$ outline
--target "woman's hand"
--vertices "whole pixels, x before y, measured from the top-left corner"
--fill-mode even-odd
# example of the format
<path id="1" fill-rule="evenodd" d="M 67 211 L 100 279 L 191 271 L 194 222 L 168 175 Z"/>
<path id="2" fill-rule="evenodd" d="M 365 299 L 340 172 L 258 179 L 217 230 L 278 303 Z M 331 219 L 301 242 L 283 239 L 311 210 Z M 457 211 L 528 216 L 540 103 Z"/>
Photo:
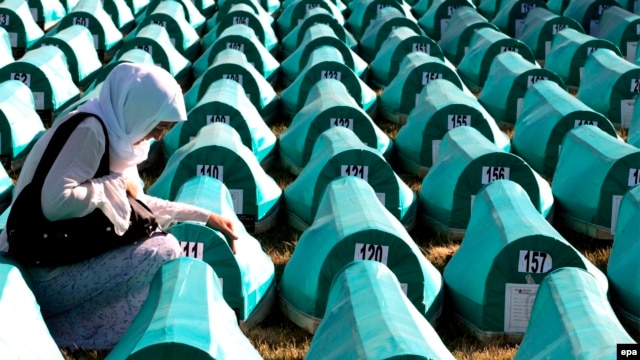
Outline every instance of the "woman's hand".
<path id="1" fill-rule="evenodd" d="M 238 238 L 238 236 L 234 230 L 233 222 L 228 218 L 215 213 L 211 213 L 207 221 L 206 225 L 209 227 L 220 231 L 224 234 L 228 241 L 232 251 L 235 255 L 236 251 L 235 246 L 235 242 Z"/>

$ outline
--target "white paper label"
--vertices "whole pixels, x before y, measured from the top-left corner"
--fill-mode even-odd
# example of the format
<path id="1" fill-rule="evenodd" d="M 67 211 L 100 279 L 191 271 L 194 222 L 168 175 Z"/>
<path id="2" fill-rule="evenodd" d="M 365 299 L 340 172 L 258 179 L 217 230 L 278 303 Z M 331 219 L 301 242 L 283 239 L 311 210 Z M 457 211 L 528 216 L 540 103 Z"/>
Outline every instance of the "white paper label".
<path id="1" fill-rule="evenodd" d="M 88 28 L 90 25 L 89 18 L 79 17 L 73 17 L 72 20 L 72 24 L 74 25 L 78 25 L 83 26 Z"/>
<path id="2" fill-rule="evenodd" d="M 150 55 L 154 55 L 152 54 L 153 48 L 152 50 L 152 45 L 136 45 L 135 47 L 136 49 L 140 49 L 150 54 Z"/>
<path id="3" fill-rule="evenodd" d="M 33 21 L 37 21 L 38 19 L 38 9 L 36 8 L 31 8 L 29 9 L 33 19 L 35 20 Z"/>
<path id="4" fill-rule="evenodd" d="M 244 44 L 241 43 L 227 42 L 226 47 L 228 49 L 232 49 L 237 50 L 244 53 Z"/>
<path id="5" fill-rule="evenodd" d="M 518 38 L 520 37 L 525 21 L 525 19 L 516 19 L 515 22 L 515 37 Z M 527 4 L 522 4 L 523 6 Z"/>
<path id="6" fill-rule="evenodd" d="M 223 286 L 223 282 L 224 284 L 223 278 L 218 278 L 218 281 L 221 289 L 222 291 L 224 287 Z"/>
<path id="7" fill-rule="evenodd" d="M 593 36 L 597 36 L 597 34 L 599 30 L 599 20 L 591 20 L 590 22 L 589 31 L 589 35 Z"/>
<path id="8" fill-rule="evenodd" d="M 627 42 L 627 47 L 626 58 L 628 61 L 633 63 L 635 60 L 638 42 Z"/>
<path id="9" fill-rule="evenodd" d="M 470 216 L 472 213 L 474 204 L 476 196 L 477 195 L 471 195 L 470 200 Z"/>
<path id="10" fill-rule="evenodd" d="M 584 67 L 580 67 L 579 70 L 579 80 L 582 80 L 584 73 Z"/>
<path id="11" fill-rule="evenodd" d="M 92 35 L 94 48 L 95 49 L 97 50 L 99 47 L 99 39 L 98 35 Z"/>
<path id="12" fill-rule="evenodd" d="M 518 53 L 518 49 L 516 47 L 512 47 L 502 46 L 501 49 L 501 53 L 510 52 Z"/>
<path id="13" fill-rule="evenodd" d="M 10 33 L 9 31 L 8 36 L 9 34 L 10 44 L 12 48 L 16 48 L 17 46 L 17 37 L 18 39 L 17 33 L 11 32 Z"/>
<path id="14" fill-rule="evenodd" d="M 523 284 L 505 283 L 504 332 L 525 332 L 529 323 L 531 312 L 537 293 L 539 285 L 535 284 Z"/>
<path id="15" fill-rule="evenodd" d="M 420 93 L 417 93 L 415 97 L 415 105 L 417 106 L 419 104 L 420 98 Z"/>
<path id="16" fill-rule="evenodd" d="M 448 120 L 447 122 L 448 126 L 448 130 L 454 129 L 454 128 L 462 126 L 471 126 L 471 115 L 448 115 Z"/>
<path id="17" fill-rule="evenodd" d="M 528 76 L 527 84 L 527 88 L 531 87 L 533 85 L 539 81 L 544 80 L 548 80 L 548 77 L 544 76 Z"/>
<path id="18" fill-rule="evenodd" d="M 509 180 L 510 167 L 488 166 L 482 166 L 482 184 L 487 184 L 493 181 L 498 180 L 504 179 Z"/>
<path id="19" fill-rule="evenodd" d="M 621 101 L 621 116 L 620 120 L 622 128 L 627 129 L 630 127 L 631 122 L 633 115 L 636 99 L 626 99 Z"/>
<path id="20" fill-rule="evenodd" d="M 222 123 L 229 124 L 230 122 L 230 116 L 228 115 L 208 115 L 207 114 L 206 119 L 207 124 L 214 123 L 219 122 L 217 123 Z"/>
<path id="21" fill-rule="evenodd" d="M 422 85 L 425 85 L 429 83 L 430 81 L 443 78 L 443 74 L 442 73 L 424 72 L 422 74 Z"/>
<path id="22" fill-rule="evenodd" d="M 519 117 L 521 113 L 523 105 L 524 99 L 522 98 L 518 98 L 517 101 L 516 117 Z"/>
<path id="23" fill-rule="evenodd" d="M 446 18 L 448 19 L 441 19 L 440 22 L 441 27 L 440 31 L 443 35 L 446 30 L 450 21 L 450 19 Z"/>
<path id="24" fill-rule="evenodd" d="M 629 171 L 628 186 L 633 186 L 639 183 L 640 183 L 640 175 L 639 171 L 640 171 L 638 168 L 630 168 Z"/>
<path id="25" fill-rule="evenodd" d="M 364 165 L 341 165 L 341 176 L 356 176 L 361 178 L 366 181 L 368 181 L 368 166 Z"/>
<path id="26" fill-rule="evenodd" d="M 10 24 L 10 15 L 6 14 L 0 14 L 0 26 L 9 26 Z"/>
<path id="27" fill-rule="evenodd" d="M 341 79 L 341 72 L 337 71 L 321 71 L 321 79 L 335 79 L 340 81 Z"/>
<path id="28" fill-rule="evenodd" d="M 44 110 L 44 92 L 33 92 L 34 101 L 36 110 Z"/>
<path id="29" fill-rule="evenodd" d="M 249 18 L 245 17 L 233 17 L 233 25 L 242 25 L 249 26 Z"/>
<path id="30" fill-rule="evenodd" d="M 151 20 L 150 23 L 153 24 L 158 25 L 164 28 L 166 28 L 166 21 L 156 20 Z"/>
<path id="31" fill-rule="evenodd" d="M 435 164 L 438 157 L 441 140 L 432 140 L 432 164 Z"/>
<path id="32" fill-rule="evenodd" d="M 524 273 L 546 273 L 552 269 L 552 259 L 551 255 L 544 252 L 539 251 L 525 250 L 520 250 L 519 253 L 518 267 L 518 271 Z"/>
<path id="33" fill-rule="evenodd" d="M 229 189 L 230 194 L 232 199 L 233 206 L 236 214 L 243 214 L 243 190 L 241 189 Z"/>
<path id="34" fill-rule="evenodd" d="M 196 166 L 197 170 L 196 176 L 209 176 L 215 178 L 220 181 L 223 182 L 223 166 L 221 165 L 198 165 Z"/>
<path id="35" fill-rule="evenodd" d="M 600 4 L 598 7 L 598 15 L 602 15 L 603 12 L 609 8 L 610 8 L 610 5 L 606 4 Z"/>
<path id="36" fill-rule="evenodd" d="M 387 263 L 389 246 L 370 244 L 360 243 L 356 243 L 355 245 L 354 260 L 372 260 L 380 262 L 386 265 Z"/>
<path id="37" fill-rule="evenodd" d="M 455 6 L 448 6 L 447 9 L 447 13 L 448 17 L 450 17 L 454 14 L 455 10 L 456 10 L 461 6 L 457 5 L 453 5 Z"/>
<path id="38" fill-rule="evenodd" d="M 182 249 L 182 255 L 185 257 L 189 257 L 198 259 L 202 260 L 203 258 L 204 244 L 200 242 L 191 242 L 179 241 L 180 245 Z"/>
<path id="39" fill-rule="evenodd" d="M 353 124 L 354 120 L 351 118 L 330 118 L 330 127 L 345 127 L 353 131 Z"/>
<path id="40" fill-rule="evenodd" d="M 610 234 L 615 235 L 616 228 L 617 224 L 617 219 L 619 211 L 620 204 L 622 200 L 623 196 L 621 195 L 613 195 L 612 200 L 612 208 L 611 223 L 611 227 Z"/>
<path id="41" fill-rule="evenodd" d="M 634 13 L 636 14 L 640 14 L 640 0 L 635 0 L 634 5 Z M 639 35 L 640 33 L 640 25 L 638 25 L 638 29 L 637 31 Z"/>
<path id="42" fill-rule="evenodd" d="M 306 7 L 306 11 L 308 11 L 313 9 L 317 7 L 319 7 L 320 4 L 316 3 L 310 3 L 312 4 L 307 4 Z"/>
<path id="43" fill-rule="evenodd" d="M 568 28 L 568 25 L 566 24 L 562 24 L 558 23 L 552 25 L 552 34 L 554 35 L 563 30 L 564 29 Z"/>
<path id="44" fill-rule="evenodd" d="M 532 3 L 523 3 L 525 2 L 521 3 L 521 7 L 520 11 L 523 15 L 527 14 L 536 7 L 536 4 Z"/>
<path id="45" fill-rule="evenodd" d="M 552 42 L 550 41 L 545 41 L 545 59 L 546 57 L 550 52 L 551 48 L 551 46 Z"/>
<path id="46" fill-rule="evenodd" d="M 422 43 L 414 43 L 412 47 L 412 51 L 415 52 L 423 52 L 429 54 L 430 54 L 430 44 Z"/>
<path id="47" fill-rule="evenodd" d="M 11 73 L 10 75 L 11 79 L 20 81 L 26 85 L 28 87 L 30 87 L 31 83 L 30 82 L 31 79 L 30 74 L 26 73 Z"/>
<path id="48" fill-rule="evenodd" d="M 232 80 L 240 84 L 241 86 L 243 83 L 243 75 L 239 74 L 223 74 L 222 77 L 223 79 L 227 79 Z"/>
<path id="49" fill-rule="evenodd" d="M 376 196 L 382 205 L 385 206 L 386 200 L 386 194 L 384 193 L 376 193 Z"/>
<path id="50" fill-rule="evenodd" d="M 598 122 L 597 121 L 589 120 L 575 120 L 574 125 L 574 127 L 576 127 L 584 125 L 591 125 L 598 126 Z"/>
<path id="51" fill-rule="evenodd" d="M 406 283 L 400 283 L 401 290 L 402 290 L 405 295 L 407 295 L 408 288 L 408 284 Z"/>

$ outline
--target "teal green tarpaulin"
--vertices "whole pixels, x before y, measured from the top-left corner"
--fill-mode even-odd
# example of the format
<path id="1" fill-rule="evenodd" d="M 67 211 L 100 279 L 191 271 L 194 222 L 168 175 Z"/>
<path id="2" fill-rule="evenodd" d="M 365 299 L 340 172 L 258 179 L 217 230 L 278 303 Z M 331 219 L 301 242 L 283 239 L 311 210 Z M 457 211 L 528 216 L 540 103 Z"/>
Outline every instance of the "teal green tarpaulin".
<path id="1" fill-rule="evenodd" d="M 154 64 L 151 54 L 141 49 L 134 48 L 127 51 L 120 53 L 117 58 L 113 58 L 110 62 L 103 66 L 97 73 L 92 83 L 85 91 L 83 95 L 85 95 L 92 90 L 98 85 L 102 83 L 114 67 L 123 62 L 142 64 Z"/>
<path id="2" fill-rule="evenodd" d="M 571 18 L 562 16 L 555 14 L 543 7 L 536 7 L 528 13 L 524 21 L 520 34 L 517 38 L 526 44 L 534 53 L 536 60 L 543 63 L 550 52 L 552 42 L 556 34 L 560 31 L 568 28 L 573 29 L 581 33 L 585 33 L 582 27 L 578 22 Z"/>
<path id="3" fill-rule="evenodd" d="M 600 19 L 604 11 L 610 7 L 615 6 L 619 6 L 615 0 L 584 0 L 578 1 L 572 0 L 574 1 L 569 1 L 565 9 L 562 13 L 562 15 L 575 19 L 580 23 L 587 34 L 594 36 L 598 36 Z"/>
<path id="4" fill-rule="evenodd" d="M 369 25 L 375 20 L 381 10 L 388 7 L 394 8 L 403 14 L 404 16 L 415 20 L 411 11 L 411 7 L 402 0 L 398 1 L 394 0 L 353 0 L 347 5 L 350 12 L 345 25 L 354 36 L 358 39 L 360 39 Z"/>
<path id="5" fill-rule="evenodd" d="M 520 157 L 504 152 L 486 138 L 477 129 L 467 126 L 461 126 L 448 131 L 441 142 L 437 161 L 424 178 L 419 196 L 419 207 L 418 214 L 424 222 L 435 230 L 452 238 L 462 238 L 468 225 L 474 197 L 483 186 L 493 181 L 502 179 L 514 181 L 525 189 L 537 211 L 547 218 L 551 218 L 554 200 L 549 183 L 539 175 Z"/>
<path id="6" fill-rule="evenodd" d="M 11 43 L 8 32 L 2 27 L 0 27 L 0 68 L 14 61 L 15 61 L 12 51 L 11 47 Z"/>
<path id="7" fill-rule="evenodd" d="M 27 2 L 32 15 L 34 18 L 36 23 L 42 30 L 47 31 L 57 24 L 66 14 L 66 10 L 60 1 L 56 0 L 28 0 Z"/>
<path id="8" fill-rule="evenodd" d="M 432 0 L 430 5 L 426 12 L 420 17 L 418 23 L 425 32 L 427 36 L 437 41 L 441 39 L 442 35 L 446 30 L 453 14 L 459 7 L 470 7 L 475 9 L 475 7 L 470 0 Z"/>
<path id="9" fill-rule="evenodd" d="M 215 359 L 262 359 L 259 354 L 239 328 L 236 317 L 232 309 L 225 303 L 217 275 L 211 266 L 202 261 L 185 257 L 181 257 L 167 262 L 157 271 L 152 280 L 148 296 L 134 320 L 114 349 L 107 355 L 107 359 L 113 360 L 122 359 L 180 358 Z"/>
<path id="10" fill-rule="evenodd" d="M 281 307 L 289 319 L 311 333 L 315 332 L 319 322 L 325 316 L 331 282 L 337 273 L 347 264 L 355 260 L 374 260 L 383 263 L 396 275 L 399 283 L 406 284 L 406 293 L 409 300 L 428 321 L 434 323 L 442 310 L 444 293 L 441 274 L 425 257 L 403 226 L 395 217 L 386 210 L 377 197 L 374 189 L 363 180 L 349 176 L 340 178 L 328 183 L 319 205 L 317 215 L 311 226 L 303 232 L 284 270 L 279 286 Z"/>
<path id="11" fill-rule="evenodd" d="M 399 27 L 407 27 L 411 29 L 415 32 L 421 35 L 425 35 L 423 31 L 412 17 L 408 17 L 398 10 L 392 7 L 386 7 L 381 9 L 375 19 L 365 30 L 359 42 L 359 54 L 365 61 L 370 62 L 374 59 L 381 47 L 383 42 L 387 39 L 391 31 Z"/>
<path id="12" fill-rule="evenodd" d="M 201 34 L 205 24 L 206 20 L 205 18 L 196 7 L 194 3 L 190 0 L 172 0 L 180 3 L 184 10 L 185 15 L 186 19 L 193 28 L 200 34 Z M 137 17 L 136 22 L 140 22 L 148 15 L 154 12 L 156 8 L 163 0 L 151 0 L 144 13 Z"/>
<path id="13" fill-rule="evenodd" d="M 378 261 L 353 261 L 345 266 L 333 279 L 328 297 L 326 314 L 313 337 L 305 359 L 383 359 L 410 357 L 414 359 L 455 359 L 434 329 L 409 300 L 403 292 L 403 286 L 389 268 Z"/>
<path id="14" fill-rule="evenodd" d="M 0 166 L 0 208 L 3 211 L 8 208 L 10 208 L 14 187 L 13 183 L 13 179 L 9 176 L 4 166 Z M 1 223 L 5 223 L 8 216 L 8 214 L 3 212 L 0 221 Z M 4 225 L 1 226 L 4 227 Z"/>
<path id="15" fill-rule="evenodd" d="M 487 185 L 478 192 L 474 202 L 468 228 L 460 247 L 445 267 L 444 279 L 458 318 L 471 329 L 480 340 L 487 340 L 505 335 L 514 340 L 519 340 L 527 328 L 531 308 L 540 284 L 551 271 L 564 267 L 574 267 L 584 269 L 595 277 L 592 287 L 605 294 L 608 287 L 606 276 L 566 240 L 539 212 L 532 204 L 529 195 L 519 184 L 508 180 L 497 180 Z"/>
<path id="16" fill-rule="evenodd" d="M 640 149 L 608 134 L 594 126 L 580 126 L 567 132 L 564 138 L 552 184 L 553 195 L 557 201 L 560 218 L 570 227 L 577 231 L 596 238 L 612 238 L 615 231 L 615 219 L 613 215 L 622 197 L 630 187 L 640 183 Z"/>
<path id="17" fill-rule="evenodd" d="M 330 12 L 342 26 L 345 24 L 345 19 L 342 13 L 332 1 L 328 0 L 295 0 L 283 5 L 282 11 L 276 20 L 278 38 L 281 39 L 293 29 L 297 25 L 300 20 L 304 19 L 306 12 L 311 9 L 317 7 L 321 7 Z"/>
<path id="18" fill-rule="evenodd" d="M 453 64 L 458 65 L 468 50 L 469 45 L 473 36 L 478 29 L 486 27 L 499 31 L 496 26 L 488 22 L 488 20 L 478 13 L 474 8 L 465 6 L 455 10 L 452 15 L 446 30 L 442 32 L 441 38 L 439 44 L 445 55 Z"/>
<path id="19" fill-rule="evenodd" d="M 132 30 L 136 26 L 135 21 L 133 14 L 131 10 L 128 6 L 125 0 L 101 0 L 105 12 L 109 14 L 116 27 L 123 33 L 126 33 Z"/>
<path id="20" fill-rule="evenodd" d="M 35 43 L 40 37 L 44 36 L 44 32 L 36 23 L 32 16 L 27 2 L 23 0 L 5 0 L 0 3 L 0 16 L 3 20 L 2 27 L 8 32 L 14 57 L 18 58 L 22 56 L 25 50 Z"/>
<path id="21" fill-rule="evenodd" d="M 389 161 L 392 154 L 393 142 L 389 138 L 358 105 L 349 94 L 345 86 L 340 82 L 334 79 L 323 79 L 316 83 L 310 90 L 305 104 L 295 116 L 289 126 L 280 134 L 279 141 L 280 162 L 296 176 L 305 167 L 311 156 L 316 139 L 327 129 L 338 126 L 343 126 L 353 131 L 361 141 L 379 152 Z"/>
<path id="22" fill-rule="evenodd" d="M 132 12 L 135 18 L 136 17 L 142 14 L 142 13 L 150 3 L 150 0 L 125 0 L 125 1 Z"/>
<path id="23" fill-rule="evenodd" d="M 516 360 L 525 360 L 549 358 L 564 358 L 568 356 L 586 359 L 610 359 L 621 357 L 617 344 L 631 344 L 635 342 L 620 323 L 607 299 L 607 295 L 593 275 L 579 268 L 566 267 L 554 271 L 545 278 L 540 286 L 534 303 L 528 328 L 515 356 Z"/>
<path id="24" fill-rule="evenodd" d="M 404 183 L 381 154 L 363 143 L 354 132 L 340 126 L 327 129 L 318 137 L 314 146 L 310 160 L 294 181 L 284 190 L 284 194 L 289 222 L 294 227 L 300 230 L 306 229 L 313 221 L 323 194 L 329 182 L 338 177 L 345 176 L 357 176 L 367 181 L 374 190 L 386 209 L 406 227 L 410 229 L 414 226 L 416 210 L 416 197 L 412 190 Z"/>
<path id="25" fill-rule="evenodd" d="M 637 106 L 634 105 L 634 111 L 627 137 L 627 142 L 635 147 L 640 148 L 640 104 Z"/>
<path id="26" fill-rule="evenodd" d="M 222 0 L 217 2 L 217 10 L 211 17 L 207 17 L 206 28 L 210 30 L 216 27 L 219 22 L 227 15 L 233 6 L 240 4 L 244 4 L 249 6 L 252 12 L 261 18 L 266 20 L 272 27 L 275 20 L 257 0 L 238 0 L 232 1 Z M 278 5 L 280 7 L 279 0 L 273 0 L 278 1 Z"/>
<path id="27" fill-rule="evenodd" d="M 537 8 L 546 8 L 546 4 L 545 0 L 503 0 L 498 11 L 492 21 L 493 24 L 506 34 L 515 38 L 519 38 L 522 31 L 523 25 L 530 11 Z"/>
<path id="28" fill-rule="evenodd" d="M 626 59 L 631 62 L 634 62 L 636 58 L 638 40 L 640 40 L 640 33 L 638 30 L 640 26 L 640 16 L 617 6 L 613 6 L 603 12 L 599 26 L 598 37 L 611 42 L 616 45 Z"/>
<path id="29" fill-rule="evenodd" d="M 512 139 L 514 151 L 526 161 L 535 170 L 540 174 L 548 178 L 552 178 L 556 167 L 563 138 L 568 131 L 575 127 L 583 125 L 594 125 L 612 136 L 617 137 L 616 131 L 612 123 L 600 113 L 594 111 L 554 82 L 546 80 L 542 80 L 530 87 L 525 94 L 521 113 L 516 122 Z"/>

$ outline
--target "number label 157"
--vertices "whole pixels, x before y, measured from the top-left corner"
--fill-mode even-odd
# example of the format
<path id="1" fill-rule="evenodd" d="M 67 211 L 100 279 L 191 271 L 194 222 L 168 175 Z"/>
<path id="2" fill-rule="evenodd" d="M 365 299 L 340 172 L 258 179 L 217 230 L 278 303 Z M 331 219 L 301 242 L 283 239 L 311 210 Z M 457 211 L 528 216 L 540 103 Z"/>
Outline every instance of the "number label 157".
<path id="1" fill-rule="evenodd" d="M 529 273 L 545 273 L 551 270 L 553 265 L 551 255 L 547 253 L 539 251 L 523 250 L 519 250 L 518 272 Z"/>

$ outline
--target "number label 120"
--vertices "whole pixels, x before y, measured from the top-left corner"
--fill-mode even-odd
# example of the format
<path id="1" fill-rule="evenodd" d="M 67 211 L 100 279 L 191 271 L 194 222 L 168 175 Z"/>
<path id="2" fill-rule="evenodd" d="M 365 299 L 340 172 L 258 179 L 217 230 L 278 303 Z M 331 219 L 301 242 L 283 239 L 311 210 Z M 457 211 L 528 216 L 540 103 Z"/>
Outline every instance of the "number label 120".
<path id="1" fill-rule="evenodd" d="M 356 243 L 355 246 L 354 260 L 372 260 L 380 262 L 387 265 L 389 246 L 370 244 L 360 243 Z"/>

